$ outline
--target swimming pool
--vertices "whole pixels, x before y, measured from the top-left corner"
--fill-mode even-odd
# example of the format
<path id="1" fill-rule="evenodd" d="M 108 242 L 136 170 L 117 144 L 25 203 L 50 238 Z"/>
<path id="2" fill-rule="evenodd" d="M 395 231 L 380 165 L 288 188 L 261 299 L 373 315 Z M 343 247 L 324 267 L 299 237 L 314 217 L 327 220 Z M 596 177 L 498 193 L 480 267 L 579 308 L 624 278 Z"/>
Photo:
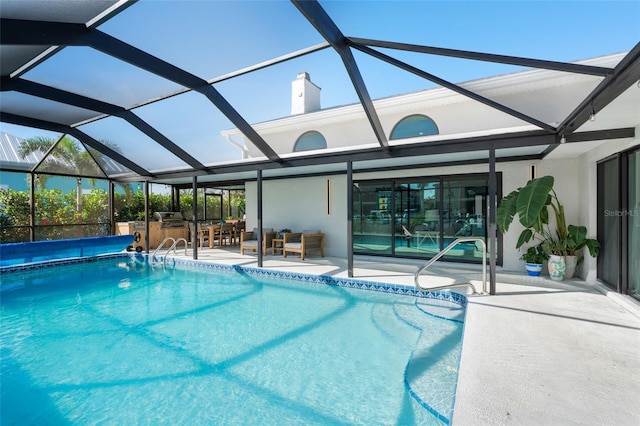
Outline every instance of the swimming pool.
<path id="1" fill-rule="evenodd" d="M 432 294 L 439 299 L 414 297 L 415 290 L 382 284 L 189 262 L 169 268 L 149 265 L 144 255 L 121 255 L 106 259 L 2 275 L 2 382 L 2 424 L 259 424 L 447 424 L 451 418 L 461 346 L 465 298 L 459 295 Z"/>

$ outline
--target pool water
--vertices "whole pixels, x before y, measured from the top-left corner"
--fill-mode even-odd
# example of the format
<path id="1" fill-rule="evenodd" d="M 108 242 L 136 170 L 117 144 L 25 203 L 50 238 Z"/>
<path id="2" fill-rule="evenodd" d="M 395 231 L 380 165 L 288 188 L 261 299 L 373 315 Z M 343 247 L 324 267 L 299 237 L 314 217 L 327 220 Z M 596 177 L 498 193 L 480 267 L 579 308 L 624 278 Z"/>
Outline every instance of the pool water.
<path id="1" fill-rule="evenodd" d="M 1 310 L 1 424 L 271 424 L 275 425 L 348 424 L 448 424 L 451 417 L 461 346 L 464 309 L 456 303 L 324 284 L 316 284 L 255 274 L 240 268 L 236 270 L 152 267 L 132 256 L 2 275 Z"/>

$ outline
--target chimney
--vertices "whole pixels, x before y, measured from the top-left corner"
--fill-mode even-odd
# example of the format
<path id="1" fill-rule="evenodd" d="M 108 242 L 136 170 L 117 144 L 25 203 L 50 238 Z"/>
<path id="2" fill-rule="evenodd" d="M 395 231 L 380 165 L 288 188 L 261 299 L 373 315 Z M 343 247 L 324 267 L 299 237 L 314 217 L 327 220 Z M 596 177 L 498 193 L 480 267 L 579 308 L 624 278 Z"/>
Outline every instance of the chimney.
<path id="1" fill-rule="evenodd" d="M 306 72 L 299 72 L 297 78 L 292 83 L 292 92 L 291 115 L 302 114 L 320 110 L 320 93 L 321 89 L 310 81 L 310 75 Z"/>

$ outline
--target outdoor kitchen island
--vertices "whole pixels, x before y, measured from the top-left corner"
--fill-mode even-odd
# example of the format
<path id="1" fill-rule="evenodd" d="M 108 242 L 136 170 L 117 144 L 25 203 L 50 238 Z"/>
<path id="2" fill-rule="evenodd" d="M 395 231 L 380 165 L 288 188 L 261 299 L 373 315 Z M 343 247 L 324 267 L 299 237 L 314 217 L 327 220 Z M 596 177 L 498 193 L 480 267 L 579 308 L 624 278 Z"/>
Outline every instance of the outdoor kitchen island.
<path id="1" fill-rule="evenodd" d="M 149 249 L 155 249 L 163 242 L 165 238 L 170 237 L 174 239 L 183 238 L 188 241 L 188 222 L 185 220 L 180 212 L 154 212 L 153 221 L 149 221 Z M 144 221 L 132 221 L 128 222 L 117 222 L 116 235 L 123 235 L 129 234 L 134 235 L 134 241 L 128 250 L 143 251 L 145 246 L 145 225 Z"/>

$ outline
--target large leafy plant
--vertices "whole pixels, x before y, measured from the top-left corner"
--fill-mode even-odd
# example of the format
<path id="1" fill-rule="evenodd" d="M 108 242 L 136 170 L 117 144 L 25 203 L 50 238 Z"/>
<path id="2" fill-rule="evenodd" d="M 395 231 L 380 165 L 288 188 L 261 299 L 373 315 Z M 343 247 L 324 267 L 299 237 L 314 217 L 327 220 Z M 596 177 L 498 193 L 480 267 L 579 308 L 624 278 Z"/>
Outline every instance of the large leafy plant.
<path id="1" fill-rule="evenodd" d="M 569 225 L 568 229 L 567 250 L 568 255 L 575 255 L 579 256 L 577 260 L 577 265 L 579 265 L 583 262 L 584 258 L 582 254 L 582 249 L 587 246 L 590 256 L 595 257 L 599 256 L 600 245 L 597 240 L 587 238 L 587 228 L 584 226 L 579 226 Z"/>
<path id="2" fill-rule="evenodd" d="M 599 253 L 599 243 L 595 240 L 586 238 L 587 231 L 585 226 L 567 225 L 565 215 L 564 207 L 560 202 L 556 193 L 553 188 L 554 179 L 551 175 L 529 180 L 524 187 L 516 189 L 503 198 L 497 210 L 497 226 L 502 233 L 507 232 L 516 215 L 525 229 L 521 232 L 516 245 L 517 250 L 535 238 L 548 253 L 563 256 L 577 254 L 584 246 L 588 247 L 591 256 L 596 257 Z M 553 231 L 549 222 L 550 212 L 554 214 L 556 227 Z M 583 262 L 583 257 L 581 256 L 578 262 Z"/>

